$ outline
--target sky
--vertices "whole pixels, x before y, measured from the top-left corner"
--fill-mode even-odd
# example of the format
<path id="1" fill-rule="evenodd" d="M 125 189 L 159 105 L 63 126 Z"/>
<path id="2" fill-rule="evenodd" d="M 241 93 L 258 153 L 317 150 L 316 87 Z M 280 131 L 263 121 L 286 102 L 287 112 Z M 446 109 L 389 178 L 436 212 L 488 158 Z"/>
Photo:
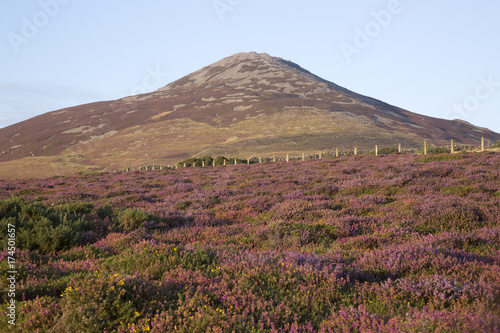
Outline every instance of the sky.
<path id="1" fill-rule="evenodd" d="M 439 118 L 459 119 L 500 132 L 500 19 L 500 2 L 491 0 L 476 1 L 384 0 L 289 0 L 285 1 L 269 0 L 145 0 L 141 1 L 121 0 L 24 0 L 4 2 L 0 14 L 0 127 L 4 127 L 49 111 L 86 103 L 114 99 L 155 90 L 216 61 L 236 53 L 253 51 L 290 60 L 319 76 L 351 90 L 417 113 Z"/>

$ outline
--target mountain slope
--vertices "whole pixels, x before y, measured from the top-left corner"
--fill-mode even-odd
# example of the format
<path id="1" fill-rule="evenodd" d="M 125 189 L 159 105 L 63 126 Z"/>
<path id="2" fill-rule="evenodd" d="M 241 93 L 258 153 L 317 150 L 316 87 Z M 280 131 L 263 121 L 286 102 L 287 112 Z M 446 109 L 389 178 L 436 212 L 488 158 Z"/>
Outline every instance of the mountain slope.
<path id="1" fill-rule="evenodd" d="M 478 145 L 481 136 L 494 141 L 500 140 L 500 134 L 460 121 L 451 121 L 418 115 L 372 98 L 357 94 L 313 74 L 291 62 L 265 54 L 240 53 L 221 60 L 182 78 L 154 92 L 111 101 L 87 104 L 47 113 L 0 130 L 0 176 L 9 177 L 9 166 L 2 170 L 2 165 L 16 165 L 15 161 L 30 159 L 30 163 L 39 158 L 40 166 L 46 165 L 49 158 L 59 173 L 70 165 L 74 166 L 71 172 L 88 168 L 111 170 L 152 163 L 173 164 L 184 158 L 206 154 L 246 157 L 258 154 L 310 151 L 356 146 L 363 148 L 401 143 L 406 147 L 420 147 L 424 138 L 436 145 L 446 144 L 449 139 L 454 139 L 457 143 Z"/>

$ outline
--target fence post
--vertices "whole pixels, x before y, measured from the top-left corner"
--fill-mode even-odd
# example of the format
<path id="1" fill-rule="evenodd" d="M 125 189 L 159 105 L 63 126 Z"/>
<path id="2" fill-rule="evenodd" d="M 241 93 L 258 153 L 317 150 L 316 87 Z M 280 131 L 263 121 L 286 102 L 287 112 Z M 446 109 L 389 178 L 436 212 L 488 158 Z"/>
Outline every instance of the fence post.
<path id="1" fill-rule="evenodd" d="M 286 157 L 286 162 L 289 162 L 289 155 L 287 152 Z"/>
<path id="2" fill-rule="evenodd" d="M 336 157 L 339 157 L 339 150 L 340 149 L 336 148 Z"/>
<path id="3" fill-rule="evenodd" d="M 319 152 L 319 159 L 322 159 L 322 152 Z"/>
<path id="4" fill-rule="evenodd" d="M 186 163 L 184 163 L 184 167 L 186 167 Z"/>
<path id="5" fill-rule="evenodd" d="M 378 145 L 375 145 L 375 156 L 378 156 Z"/>
<path id="6" fill-rule="evenodd" d="M 223 165 L 226 166 L 226 160 L 224 158 Z"/>
<path id="7" fill-rule="evenodd" d="M 248 158 L 247 161 L 247 165 L 251 164 L 250 163 L 250 158 Z"/>
<path id="8" fill-rule="evenodd" d="M 484 137 L 481 137 L 481 151 L 484 151 L 485 150 L 484 141 Z"/>
<path id="9" fill-rule="evenodd" d="M 273 162 L 276 162 L 276 154 L 274 154 L 273 157 Z"/>
<path id="10" fill-rule="evenodd" d="M 428 141 L 424 140 L 424 155 L 427 155 L 427 142 Z"/>
<path id="11" fill-rule="evenodd" d="M 357 147 L 354 147 L 354 155 L 356 156 L 358 152 L 357 149 Z"/>
<path id="12" fill-rule="evenodd" d="M 454 141 L 455 140 L 451 139 L 451 149 L 450 150 L 453 155 L 454 152 Z"/>
<path id="13" fill-rule="evenodd" d="M 262 157 L 259 157 L 259 164 L 262 164 Z"/>
<path id="14" fill-rule="evenodd" d="M 401 153 L 401 143 L 398 143 L 398 153 Z"/>
<path id="15" fill-rule="evenodd" d="M 236 157 L 234 161 L 235 163 L 234 162 L 235 166 L 237 163 L 237 159 Z"/>
<path id="16" fill-rule="evenodd" d="M 215 159 L 213 159 L 212 164 L 213 167 L 215 167 Z"/>
<path id="17" fill-rule="evenodd" d="M 306 153 L 302 152 L 302 161 L 305 161 L 305 154 Z"/>

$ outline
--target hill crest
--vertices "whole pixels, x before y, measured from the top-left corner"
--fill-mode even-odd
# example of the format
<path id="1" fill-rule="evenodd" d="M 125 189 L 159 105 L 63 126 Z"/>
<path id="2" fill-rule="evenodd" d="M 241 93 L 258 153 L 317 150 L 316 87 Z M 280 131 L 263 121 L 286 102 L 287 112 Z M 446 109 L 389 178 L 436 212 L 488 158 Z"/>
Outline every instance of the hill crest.
<path id="1" fill-rule="evenodd" d="M 130 165 L 159 164 L 173 164 L 190 156 L 217 155 L 245 157 L 268 154 L 352 147 L 370 148 L 377 144 L 381 146 L 401 143 L 406 147 L 420 147 L 424 139 L 435 145 L 447 144 L 451 138 L 458 144 L 479 144 L 480 136 L 495 141 L 500 140 L 500 134 L 464 122 L 439 119 L 416 114 L 370 97 L 358 94 L 319 77 L 290 61 L 268 55 L 252 52 L 235 54 L 196 71 L 153 92 L 119 99 L 82 105 L 50 112 L 0 130 L 0 177 L 8 178 L 20 164 L 36 161 L 40 170 L 47 170 L 47 163 L 64 167 L 70 166 L 75 170 L 97 169 L 102 170 L 122 169 Z"/>

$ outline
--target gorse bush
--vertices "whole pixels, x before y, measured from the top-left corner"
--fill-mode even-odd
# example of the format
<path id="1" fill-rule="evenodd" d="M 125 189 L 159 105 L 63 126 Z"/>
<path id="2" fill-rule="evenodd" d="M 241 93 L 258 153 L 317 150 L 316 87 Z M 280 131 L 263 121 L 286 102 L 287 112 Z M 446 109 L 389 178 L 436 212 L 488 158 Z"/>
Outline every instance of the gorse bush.
<path id="1" fill-rule="evenodd" d="M 215 164 L 218 165 L 224 165 L 224 162 L 225 160 L 227 165 L 228 163 L 228 159 L 223 156 L 217 156 L 215 159 Z"/>
<path id="2" fill-rule="evenodd" d="M 94 223 L 74 213 L 82 209 L 73 209 L 65 207 L 61 210 L 57 210 L 49 208 L 40 203 L 34 202 L 27 202 L 20 198 L 12 198 L 0 202 L 0 229 L 7 230 L 8 224 L 15 225 L 16 233 L 16 245 L 18 249 L 25 250 L 39 251 L 42 253 L 50 253 L 68 249 L 78 244 L 82 238 L 84 233 L 93 230 Z M 4 232 L 0 236 L 0 246 L 7 247 L 7 239 Z"/>
<path id="3" fill-rule="evenodd" d="M 215 165 L 220 165 L 229 164 L 242 164 L 246 164 L 247 160 L 236 158 L 227 158 L 223 156 L 217 156 L 215 159 L 210 156 L 205 156 L 200 158 L 196 158 L 192 157 L 182 161 L 177 164 L 178 167 L 184 167 L 185 164 L 187 168 L 188 167 L 200 167 L 204 165 L 207 166 L 212 166 L 215 160 Z M 255 160 L 250 162 L 255 164 Z"/>
<path id="4" fill-rule="evenodd" d="M 398 148 L 393 148 L 386 147 L 378 149 L 378 154 L 381 155 L 397 154 L 398 152 Z"/>
<path id="5" fill-rule="evenodd" d="M 94 274 L 90 279 L 71 282 L 62 294 L 60 316 L 53 325 L 59 332 L 102 332 L 108 330 L 114 331 L 125 323 L 130 324 L 136 323 L 150 311 L 156 311 L 169 306 L 169 288 L 159 285 L 153 281 L 134 276 L 122 276 L 115 274 L 107 277 Z"/>
<path id="6" fill-rule="evenodd" d="M 183 167 L 186 163 L 186 167 L 190 167 L 194 166 L 199 167 L 203 166 L 203 163 L 206 166 L 211 166 L 213 162 L 213 158 L 210 156 L 203 156 L 205 157 L 197 158 L 190 158 L 182 161 L 177 164 L 178 167 Z"/>
<path id="7" fill-rule="evenodd" d="M 206 166 L 208 166 L 212 165 L 213 162 L 213 158 L 210 156 L 205 156 L 200 158 L 201 161 L 204 162 L 205 167 Z M 200 165 L 202 165 L 201 162 Z"/>
<path id="8" fill-rule="evenodd" d="M 107 219 L 112 219 L 115 215 L 115 213 L 112 207 L 108 205 L 105 205 L 96 209 L 96 213 L 100 218 L 104 220 Z"/>
<path id="9" fill-rule="evenodd" d="M 451 152 L 451 148 L 449 147 L 430 147 L 427 149 L 427 153 L 430 154 L 447 154 Z"/>
<path id="10" fill-rule="evenodd" d="M 61 206 L 59 209 L 69 214 L 78 215 L 88 214 L 92 212 L 94 207 L 93 204 L 85 202 L 77 202 L 75 203 L 67 203 Z"/>
<path id="11" fill-rule="evenodd" d="M 145 222 L 153 218 L 152 216 L 142 211 L 130 208 L 119 212 L 118 217 L 118 222 L 121 228 L 125 231 L 132 231 L 141 227 L 143 227 Z"/>

